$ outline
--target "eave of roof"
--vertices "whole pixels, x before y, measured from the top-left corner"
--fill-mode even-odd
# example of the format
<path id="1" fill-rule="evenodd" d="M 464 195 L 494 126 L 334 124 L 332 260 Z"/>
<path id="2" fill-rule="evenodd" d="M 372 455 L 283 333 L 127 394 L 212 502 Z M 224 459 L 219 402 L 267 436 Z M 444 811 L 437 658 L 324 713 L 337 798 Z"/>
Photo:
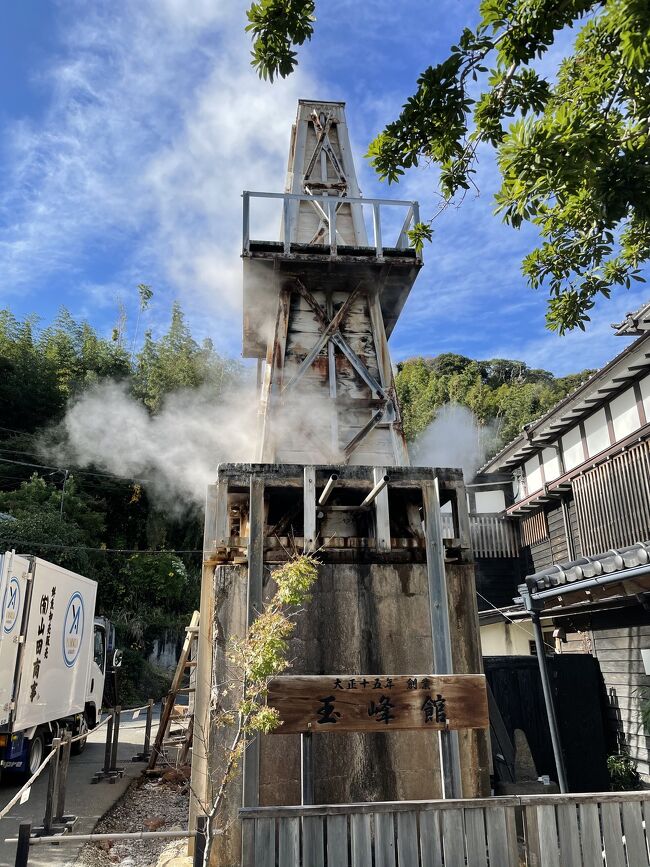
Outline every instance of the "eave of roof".
<path id="1" fill-rule="evenodd" d="M 650 352 L 645 352 L 643 364 L 632 365 L 638 352 L 650 338 L 650 332 L 645 332 L 609 362 L 538 419 L 525 426 L 525 430 L 509 443 L 483 466 L 479 469 L 478 473 L 487 473 L 513 467 L 521 464 L 533 453 L 553 442 L 566 430 L 591 413 L 611 395 L 622 390 L 631 382 L 637 378 L 642 370 L 650 370 Z M 624 366 L 620 377 L 612 377 L 611 387 L 597 389 L 594 396 L 588 395 L 600 381 L 606 379 L 622 362 L 627 362 L 627 372 L 623 375 Z M 538 439 L 534 440 L 537 432 Z"/>
<path id="2" fill-rule="evenodd" d="M 547 606 L 573 604 L 580 598 L 586 602 L 610 598 L 620 595 L 637 595 L 650 592 L 650 540 L 624 548 L 605 552 L 562 564 L 558 564 L 526 577 L 526 582 L 518 588 L 524 603 L 536 610 Z"/>
<path id="3" fill-rule="evenodd" d="M 635 311 L 628 312 L 624 320 L 619 324 L 613 324 L 612 326 L 618 336 L 634 336 L 642 334 L 650 329 L 650 302 L 643 305 Z"/>

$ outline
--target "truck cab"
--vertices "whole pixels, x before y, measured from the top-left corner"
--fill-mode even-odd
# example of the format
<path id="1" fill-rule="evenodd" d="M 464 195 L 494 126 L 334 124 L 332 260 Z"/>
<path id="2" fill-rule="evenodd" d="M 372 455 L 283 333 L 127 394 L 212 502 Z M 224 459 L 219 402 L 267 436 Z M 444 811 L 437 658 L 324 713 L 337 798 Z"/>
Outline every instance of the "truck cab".
<path id="1" fill-rule="evenodd" d="M 116 670 L 120 665 L 121 653 L 116 648 L 115 626 L 105 617 L 97 616 L 94 618 L 93 635 L 93 651 L 90 660 L 85 708 L 85 714 L 88 725 L 92 728 L 97 722 L 101 707 L 112 707 L 116 702 L 114 678 Z"/>

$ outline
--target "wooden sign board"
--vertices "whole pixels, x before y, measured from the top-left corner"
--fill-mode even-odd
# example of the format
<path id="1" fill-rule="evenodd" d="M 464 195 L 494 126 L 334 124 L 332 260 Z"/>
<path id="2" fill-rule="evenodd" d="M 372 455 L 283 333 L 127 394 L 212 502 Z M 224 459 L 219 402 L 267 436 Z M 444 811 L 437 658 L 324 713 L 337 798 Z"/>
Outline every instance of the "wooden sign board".
<path id="1" fill-rule="evenodd" d="M 486 684 L 484 675 L 334 675 L 330 676 L 285 676 L 272 679 L 269 684 L 267 703 L 279 712 L 282 725 L 275 729 L 275 733 L 369 732 L 397 730 L 460 729 L 483 729 L 489 726 Z"/>

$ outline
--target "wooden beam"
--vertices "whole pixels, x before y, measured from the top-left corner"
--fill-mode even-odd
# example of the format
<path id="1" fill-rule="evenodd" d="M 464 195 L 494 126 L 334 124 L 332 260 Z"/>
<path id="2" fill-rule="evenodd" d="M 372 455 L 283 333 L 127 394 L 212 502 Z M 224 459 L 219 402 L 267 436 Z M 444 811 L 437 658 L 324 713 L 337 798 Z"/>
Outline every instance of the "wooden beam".
<path id="1" fill-rule="evenodd" d="M 390 423 L 392 444 L 396 465 L 410 465 L 409 456 L 396 397 L 396 391 L 383 317 L 379 296 L 379 290 L 375 291 L 368 294 L 368 299 L 371 327 L 377 358 L 381 385 L 389 396 L 394 408 L 394 420 Z"/>
<path id="2" fill-rule="evenodd" d="M 438 480 L 431 483 L 425 483 L 422 487 L 422 492 L 425 520 L 425 528 L 430 614 L 434 672 L 441 674 L 450 674 L 453 670 L 449 615 L 439 499 Z M 440 734 L 441 767 L 443 776 L 443 787 L 446 797 L 459 797 L 461 793 L 461 779 L 460 756 L 457 738 L 450 733 L 444 732 Z"/>
<path id="3" fill-rule="evenodd" d="M 247 607 L 247 623 L 249 627 L 260 612 L 263 602 L 263 554 L 265 509 L 264 508 L 264 481 L 252 475 L 250 483 L 249 524 Z M 243 769 L 243 806 L 257 806 L 259 802 L 260 754 L 259 736 L 256 736 L 247 746 L 244 754 Z"/>
<path id="4" fill-rule="evenodd" d="M 375 500 L 375 520 L 376 546 L 378 551 L 391 551 L 391 539 L 389 506 L 388 485 L 380 491 Z M 373 470 L 373 481 L 376 486 L 387 473 L 386 467 L 375 467 Z"/>
<path id="5" fill-rule="evenodd" d="M 304 471 L 303 516 L 303 525 L 304 547 L 305 554 L 315 551 L 317 534 L 316 527 L 316 472 L 314 466 L 305 466 Z"/>
<path id="6" fill-rule="evenodd" d="M 281 385 L 281 379 L 284 362 L 290 310 L 291 294 L 291 288 L 284 287 L 279 292 L 274 333 L 267 345 L 267 349 L 265 373 L 260 403 L 259 460 L 273 460 L 275 450 L 271 441 L 270 424 L 270 411 L 274 396 Z"/>

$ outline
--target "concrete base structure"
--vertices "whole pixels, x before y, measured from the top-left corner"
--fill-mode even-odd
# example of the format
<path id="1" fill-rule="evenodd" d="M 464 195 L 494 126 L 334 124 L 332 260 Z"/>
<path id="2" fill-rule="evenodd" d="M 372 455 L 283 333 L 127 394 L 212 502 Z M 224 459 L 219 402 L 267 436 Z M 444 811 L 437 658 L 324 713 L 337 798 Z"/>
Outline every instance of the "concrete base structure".
<path id="1" fill-rule="evenodd" d="M 291 648 L 292 674 L 354 673 L 424 673 L 432 669 L 432 649 L 426 564 L 322 564 L 312 602 L 300 615 Z M 430 799 L 442 798 L 437 734 L 417 732 L 388 732 L 379 734 L 327 734 L 313 737 L 315 803 L 323 804 Z M 259 781 L 259 806 L 300 805 L 300 736 L 275 734 L 261 738 Z M 245 626 L 247 569 L 243 566 L 219 566 L 214 570 L 215 612 L 215 662 L 214 695 L 219 697 L 219 684 L 225 676 L 225 636 L 243 635 Z M 480 671 L 478 642 L 467 641 L 468 628 L 475 615 L 473 566 L 449 564 L 450 618 L 454 632 L 455 670 L 459 673 Z M 460 732 L 463 796 L 474 797 L 489 794 L 489 773 L 486 736 L 481 732 Z M 231 781 L 224 821 L 226 832 L 216 843 L 213 863 L 225 867 L 240 865 L 240 828 L 237 817 L 242 801 L 241 780 Z M 212 784 L 222 778 L 225 753 L 233 732 L 222 729 L 212 731 L 209 762 Z M 270 578 L 265 587 L 266 598 L 274 591 Z"/>

